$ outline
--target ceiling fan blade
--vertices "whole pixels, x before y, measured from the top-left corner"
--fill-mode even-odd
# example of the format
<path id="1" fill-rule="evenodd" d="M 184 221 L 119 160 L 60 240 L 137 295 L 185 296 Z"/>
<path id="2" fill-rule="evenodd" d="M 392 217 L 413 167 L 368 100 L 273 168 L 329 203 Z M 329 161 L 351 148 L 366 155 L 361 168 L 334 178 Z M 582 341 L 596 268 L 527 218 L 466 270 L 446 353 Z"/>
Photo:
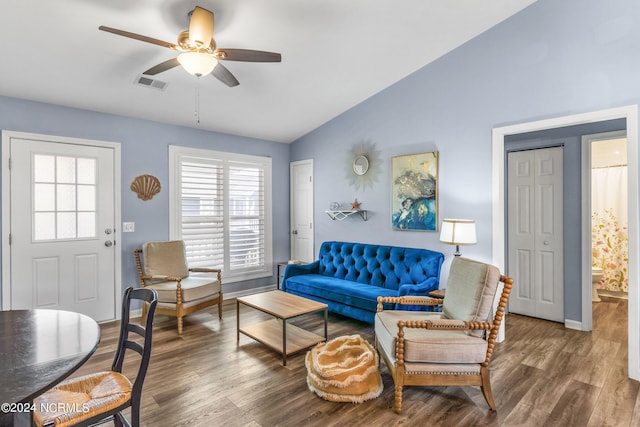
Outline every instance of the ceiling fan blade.
<path id="1" fill-rule="evenodd" d="M 272 52 L 243 49 L 226 49 L 219 48 L 214 51 L 214 55 L 219 59 L 224 60 L 252 62 L 281 62 L 281 54 Z"/>
<path id="2" fill-rule="evenodd" d="M 126 31 L 104 26 L 99 26 L 99 30 L 109 32 L 118 35 L 138 40 L 157 45 L 167 48 L 175 50 L 179 50 L 178 46 L 172 43 L 153 38 L 146 36 Z"/>
<path id="3" fill-rule="evenodd" d="M 176 59 L 178 58 L 174 58 L 163 62 L 143 72 L 144 75 L 155 75 L 173 68 L 181 64 Z"/>
<path id="4" fill-rule="evenodd" d="M 230 87 L 233 87 L 239 85 L 239 82 L 227 68 L 222 65 L 223 64 L 218 63 L 210 74 L 212 75 L 225 84 Z"/>
<path id="5" fill-rule="evenodd" d="M 189 42 L 191 46 L 206 47 L 210 45 L 213 36 L 214 24 L 214 16 L 212 12 L 206 9 L 196 6 L 191 14 L 189 29 Z"/>

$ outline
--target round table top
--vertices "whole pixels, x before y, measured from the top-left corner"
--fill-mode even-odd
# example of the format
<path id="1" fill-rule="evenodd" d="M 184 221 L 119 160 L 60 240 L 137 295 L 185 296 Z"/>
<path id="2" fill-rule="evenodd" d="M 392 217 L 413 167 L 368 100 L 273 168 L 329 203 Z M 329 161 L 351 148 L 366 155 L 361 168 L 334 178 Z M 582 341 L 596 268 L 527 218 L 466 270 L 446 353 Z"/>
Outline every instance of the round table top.
<path id="1" fill-rule="evenodd" d="M 7 403 L 29 402 L 70 375 L 88 359 L 96 349 L 100 340 L 100 329 L 96 321 L 85 315 L 68 311 L 35 309 L 37 310 L 28 310 L 0 311 L 0 376 L 2 383 L 0 390 L 0 402 Z"/>

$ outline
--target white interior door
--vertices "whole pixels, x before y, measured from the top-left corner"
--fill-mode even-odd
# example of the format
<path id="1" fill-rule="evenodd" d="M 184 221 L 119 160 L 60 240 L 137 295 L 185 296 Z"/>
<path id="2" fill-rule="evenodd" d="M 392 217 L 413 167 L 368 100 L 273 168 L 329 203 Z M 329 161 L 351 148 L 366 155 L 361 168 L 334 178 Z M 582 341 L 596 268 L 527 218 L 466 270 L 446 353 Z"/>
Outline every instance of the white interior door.
<path id="1" fill-rule="evenodd" d="M 306 160 L 304 161 L 292 162 L 290 168 L 290 175 L 291 189 L 290 193 L 291 219 L 290 229 L 291 235 L 291 259 L 301 260 L 309 263 L 315 259 L 314 248 L 313 211 L 313 201 L 314 197 L 313 182 L 313 160 Z"/>
<path id="2" fill-rule="evenodd" d="M 70 310 L 88 315 L 99 321 L 116 318 L 115 217 L 115 153 L 113 148 L 12 137 L 10 143 L 10 309 L 44 308 Z"/>
<path id="3" fill-rule="evenodd" d="M 563 240 L 563 149 L 558 147 L 508 153 L 508 274 L 515 279 L 508 309 L 512 312 L 564 323 Z"/>

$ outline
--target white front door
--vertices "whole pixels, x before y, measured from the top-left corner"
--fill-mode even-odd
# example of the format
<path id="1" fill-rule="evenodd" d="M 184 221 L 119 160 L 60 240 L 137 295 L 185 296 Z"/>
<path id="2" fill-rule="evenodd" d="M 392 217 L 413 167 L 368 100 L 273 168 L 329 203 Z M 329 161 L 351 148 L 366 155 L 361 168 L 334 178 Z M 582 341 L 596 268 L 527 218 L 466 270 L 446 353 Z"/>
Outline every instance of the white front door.
<path id="1" fill-rule="evenodd" d="M 40 308 L 68 310 L 86 314 L 98 321 L 116 319 L 115 216 L 115 149 L 107 147 L 55 142 L 46 139 L 15 136 L 10 136 L 10 284 L 10 310 Z M 7 284 L 3 282 L 3 307 L 7 307 L 4 288 Z"/>
<path id="2" fill-rule="evenodd" d="M 292 162 L 290 167 L 291 197 L 290 203 L 291 207 L 291 259 L 299 260 L 307 262 L 311 262 L 315 259 L 314 246 L 313 215 L 313 200 L 314 196 L 313 183 L 313 160 L 306 160 L 304 161 Z"/>
<path id="3" fill-rule="evenodd" d="M 514 280 L 514 285 L 509 302 L 509 311 L 553 321 L 564 322 L 563 215 L 563 149 L 559 147 L 508 153 L 508 273 Z"/>

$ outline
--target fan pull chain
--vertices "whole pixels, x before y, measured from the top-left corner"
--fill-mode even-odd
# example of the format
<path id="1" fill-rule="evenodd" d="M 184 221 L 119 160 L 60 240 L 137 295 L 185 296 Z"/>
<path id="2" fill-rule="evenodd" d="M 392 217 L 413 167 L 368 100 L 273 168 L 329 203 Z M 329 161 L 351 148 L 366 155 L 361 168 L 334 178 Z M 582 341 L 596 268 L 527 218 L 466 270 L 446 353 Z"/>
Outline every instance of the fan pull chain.
<path id="1" fill-rule="evenodd" d="M 200 76 L 197 76 L 197 80 L 195 94 L 195 115 L 198 125 L 200 122 L 200 96 L 199 92 L 200 84 Z"/>

